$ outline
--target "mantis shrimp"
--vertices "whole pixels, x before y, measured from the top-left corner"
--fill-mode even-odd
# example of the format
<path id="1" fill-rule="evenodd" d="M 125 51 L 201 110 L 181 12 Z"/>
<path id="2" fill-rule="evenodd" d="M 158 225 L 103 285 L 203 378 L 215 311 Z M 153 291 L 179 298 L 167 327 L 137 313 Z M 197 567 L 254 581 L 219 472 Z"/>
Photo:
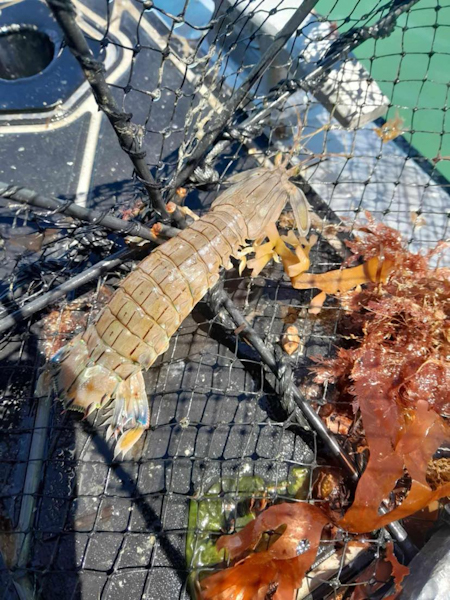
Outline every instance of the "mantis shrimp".
<path id="1" fill-rule="evenodd" d="M 114 436 L 117 441 L 115 455 L 128 452 L 150 425 L 150 411 L 142 371 L 147 369 L 167 350 L 171 337 L 195 306 L 218 280 L 221 268 L 232 268 L 231 257 L 245 260 L 242 250 L 246 240 L 264 240 L 269 227 L 273 228 L 288 201 L 291 205 L 299 234 L 304 237 L 309 229 L 308 205 L 304 193 L 289 180 L 298 171 L 298 167 L 287 168 L 288 159 L 275 161 L 274 167 L 263 167 L 243 172 L 235 176 L 232 185 L 218 196 L 208 213 L 152 252 L 122 282 L 95 322 L 56 353 L 51 360 L 51 370 L 55 391 L 67 408 L 82 411 L 87 415 L 97 409 L 111 408 L 111 414 L 104 424 L 108 424 L 107 438 Z"/>

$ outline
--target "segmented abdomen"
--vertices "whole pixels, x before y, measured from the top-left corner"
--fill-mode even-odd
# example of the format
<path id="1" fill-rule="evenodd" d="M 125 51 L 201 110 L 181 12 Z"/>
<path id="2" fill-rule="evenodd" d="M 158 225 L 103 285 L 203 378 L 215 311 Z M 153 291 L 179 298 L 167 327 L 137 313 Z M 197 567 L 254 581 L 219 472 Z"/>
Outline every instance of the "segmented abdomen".
<path id="1" fill-rule="evenodd" d="M 245 226 L 239 212 L 232 216 L 221 212 L 211 212 L 191 225 L 177 236 L 164 244 L 143 260 L 131 274 L 126 277 L 93 326 L 89 327 L 84 336 L 93 362 L 115 372 L 121 378 L 125 378 L 140 368 L 148 369 L 158 356 L 167 349 L 171 337 L 196 304 L 217 281 L 220 267 L 228 265 L 230 255 L 234 254 L 245 238 Z"/>

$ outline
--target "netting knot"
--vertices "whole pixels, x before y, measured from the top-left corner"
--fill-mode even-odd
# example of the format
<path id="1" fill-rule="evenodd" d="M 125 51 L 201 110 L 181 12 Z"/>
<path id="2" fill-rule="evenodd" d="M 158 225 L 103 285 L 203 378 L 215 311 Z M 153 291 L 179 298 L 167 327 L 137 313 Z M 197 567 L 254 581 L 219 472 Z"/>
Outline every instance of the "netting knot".
<path id="1" fill-rule="evenodd" d="M 209 306 L 214 314 L 219 320 L 222 326 L 226 329 L 231 331 L 235 330 L 235 324 L 228 314 L 224 308 L 224 294 L 223 281 L 219 279 L 219 282 L 212 288 L 210 290 L 208 294 L 208 302 Z"/>
<path id="2" fill-rule="evenodd" d="M 275 345 L 274 348 L 275 358 L 277 366 L 277 375 L 278 383 L 281 395 L 285 398 L 285 409 L 290 413 L 294 411 L 296 407 L 296 405 L 293 399 L 292 388 L 293 373 L 290 365 L 280 346 Z"/>
<path id="3" fill-rule="evenodd" d="M 97 75 L 99 74 L 103 74 L 105 70 L 103 63 L 99 61 L 92 57 L 79 53 L 75 50 L 72 49 L 72 53 L 76 56 L 77 60 L 81 63 L 82 67 L 91 74 Z"/>

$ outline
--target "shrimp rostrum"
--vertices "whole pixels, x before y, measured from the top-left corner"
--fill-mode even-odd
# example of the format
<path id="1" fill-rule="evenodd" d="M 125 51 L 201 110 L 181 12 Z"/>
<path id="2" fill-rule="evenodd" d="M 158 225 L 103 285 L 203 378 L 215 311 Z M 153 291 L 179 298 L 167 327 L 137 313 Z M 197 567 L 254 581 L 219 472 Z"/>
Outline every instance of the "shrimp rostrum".
<path id="1" fill-rule="evenodd" d="M 51 359 L 55 392 L 68 408 L 83 411 L 86 415 L 97 409 L 109 409 L 107 438 L 114 436 L 117 441 L 115 455 L 128 452 L 150 425 L 150 411 L 142 371 L 147 369 L 167 350 L 171 337 L 195 306 L 218 280 L 221 268 L 231 268 L 230 257 L 241 258 L 246 240 L 264 239 L 269 226 L 274 226 L 288 201 L 291 205 L 300 235 L 306 235 L 309 225 L 308 207 L 304 194 L 290 180 L 297 168 L 286 169 L 283 163 L 271 168 L 261 168 L 241 173 L 232 185 L 217 197 L 208 213 L 152 252 L 121 283 L 109 302 L 83 334 L 77 336 Z"/>

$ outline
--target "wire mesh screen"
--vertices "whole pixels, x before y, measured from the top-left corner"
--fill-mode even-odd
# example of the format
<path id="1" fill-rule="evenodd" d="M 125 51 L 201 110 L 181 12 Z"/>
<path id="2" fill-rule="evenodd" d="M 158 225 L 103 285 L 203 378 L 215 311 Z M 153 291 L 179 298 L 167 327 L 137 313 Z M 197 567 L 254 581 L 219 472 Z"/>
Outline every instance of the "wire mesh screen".
<path id="1" fill-rule="evenodd" d="M 175 0 L 52 2 L 24 1 L 66 35 L 55 41 L 55 61 L 66 60 L 67 79 L 86 73 L 73 96 L 65 97 L 65 78 L 53 83 L 60 97 L 51 106 L 21 115 L 4 107 L 0 128 L 6 151 L 1 204 L 2 232 L 1 410 L 0 577 L 2 598 L 187 598 L 199 593 L 195 573 L 214 569 L 213 540 L 242 526 L 251 515 L 274 503 L 295 498 L 343 511 L 351 504 L 352 483 L 322 436 L 285 399 L 281 378 L 234 320 L 208 297 L 197 305 L 172 338 L 170 346 L 145 375 L 152 425 L 123 461 L 116 461 L 111 443 L 105 440 L 102 412 L 85 418 L 67 411 L 37 379 L 44 362 L 95 318 L 119 282 L 151 248 L 130 244 L 102 222 L 106 215 L 150 226 L 163 220 L 161 239 L 184 220 L 183 205 L 202 216 L 230 176 L 270 163 L 297 147 L 290 160 L 300 167 L 297 183 L 307 195 L 318 240 L 310 253 L 311 268 L 319 273 L 339 268 L 348 254 L 345 244 L 364 211 L 403 234 L 411 251 L 431 249 L 448 237 L 448 161 L 450 152 L 447 113 L 446 37 L 450 21 L 450 8 L 434 0 L 404 1 Z M 223 278 L 223 287 L 262 344 L 291 375 L 306 402 L 317 411 L 329 402 L 329 390 L 313 382 L 310 357 L 331 356 L 348 341 L 340 326 L 342 310 L 332 301 L 316 316 L 309 311 L 313 291 L 293 289 L 280 264 L 271 263 L 254 279 L 236 265 Z M 396 531 L 364 536 L 359 549 L 345 532 L 324 530 L 316 562 L 297 598 L 353 598 L 355 588 L 371 583 L 365 597 L 381 598 L 392 591 L 389 577 L 380 576 L 375 560 Z M 63 204 L 38 208 L 26 203 L 12 184 L 34 187 L 40 194 L 59 196 Z M 405 522 L 406 531 L 420 548 L 434 525 L 422 514 Z M 289 324 L 298 328 L 299 346 L 291 358 L 284 356 L 279 344 Z M 362 462 L 349 433 L 327 420 L 345 450 Z M 68 214 L 72 200 L 83 209 L 100 209 L 95 215 Z M 90 55 L 76 40 L 74 9 Z M 280 229 L 293 228 L 290 210 L 282 214 Z M 79 275 L 76 285 L 50 297 L 51 292 Z M 3 10 L 11 23 L 18 19 L 14 3 Z M 71 152 L 77 136 L 83 139 L 83 152 Z M 27 305 L 43 302 L 27 314 Z"/>

